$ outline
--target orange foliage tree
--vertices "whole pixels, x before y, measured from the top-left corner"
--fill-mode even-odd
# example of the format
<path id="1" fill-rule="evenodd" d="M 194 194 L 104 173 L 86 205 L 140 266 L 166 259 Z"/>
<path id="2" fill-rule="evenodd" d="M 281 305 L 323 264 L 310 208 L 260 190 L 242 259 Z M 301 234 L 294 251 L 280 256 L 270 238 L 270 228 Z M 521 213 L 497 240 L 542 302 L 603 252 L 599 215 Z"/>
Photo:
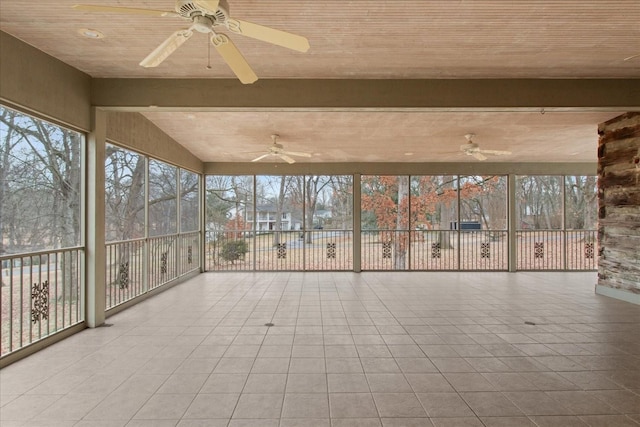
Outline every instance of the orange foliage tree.
<path id="1" fill-rule="evenodd" d="M 393 244 L 394 255 L 394 268 L 399 269 L 406 268 L 406 261 L 407 249 L 411 238 L 415 239 L 415 234 L 412 230 L 417 228 L 438 229 L 448 228 L 447 222 L 457 220 L 453 213 L 457 201 L 456 178 L 452 176 L 415 176 L 410 180 L 409 176 L 363 176 L 361 201 L 363 214 L 368 211 L 375 219 L 375 226 L 381 242 Z M 461 198 L 472 199 L 480 195 L 483 191 L 487 191 L 487 186 L 480 186 L 476 183 L 465 181 L 460 188 Z"/>
<path id="2" fill-rule="evenodd" d="M 244 232 L 251 229 L 251 225 L 242 218 L 242 216 L 237 214 L 225 224 L 225 238 L 230 239 L 238 239 L 244 237 Z"/>

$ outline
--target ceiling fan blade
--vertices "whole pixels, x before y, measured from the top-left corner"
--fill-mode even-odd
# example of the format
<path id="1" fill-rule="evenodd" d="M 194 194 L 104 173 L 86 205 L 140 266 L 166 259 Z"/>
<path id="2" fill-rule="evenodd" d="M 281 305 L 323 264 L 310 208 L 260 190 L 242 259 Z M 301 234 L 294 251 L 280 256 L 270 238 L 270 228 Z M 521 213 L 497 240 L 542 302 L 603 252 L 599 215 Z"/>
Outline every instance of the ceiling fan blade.
<path id="1" fill-rule="evenodd" d="M 193 0 L 193 3 L 197 6 L 213 14 L 217 11 L 219 3 L 219 0 Z"/>
<path id="2" fill-rule="evenodd" d="M 280 153 L 294 156 L 305 157 L 312 157 L 311 153 L 301 152 L 283 151 Z"/>
<path id="3" fill-rule="evenodd" d="M 277 155 L 288 163 L 291 164 L 295 163 L 295 160 L 288 156 L 284 154 L 281 153 Z"/>
<path id="4" fill-rule="evenodd" d="M 245 21 L 232 19 L 227 20 L 229 30 L 245 36 L 294 50 L 301 52 L 307 52 L 310 46 L 308 41 L 305 37 L 282 31 Z"/>
<path id="5" fill-rule="evenodd" d="M 509 151 L 495 150 L 485 150 L 484 149 L 480 150 L 481 153 L 495 155 L 509 155 L 513 153 Z"/>
<path id="6" fill-rule="evenodd" d="M 171 35 L 161 44 L 144 59 L 140 63 L 141 66 L 148 68 L 157 66 L 161 63 L 192 36 L 193 32 L 189 29 L 183 29 L 175 32 Z"/>
<path id="7" fill-rule="evenodd" d="M 255 162 L 256 162 L 265 158 L 271 155 L 269 152 L 268 154 L 264 154 L 250 161 Z"/>
<path id="8" fill-rule="evenodd" d="M 173 11 L 168 11 L 149 9 L 132 8 L 94 5 L 82 4 L 77 4 L 71 7 L 77 11 L 94 12 L 119 13 L 134 14 L 166 17 L 164 16 L 179 17 L 180 15 Z"/>
<path id="9" fill-rule="evenodd" d="M 478 160 L 483 161 L 487 159 L 488 158 L 481 153 L 477 151 L 470 154 Z"/>
<path id="10" fill-rule="evenodd" d="M 232 41 L 225 34 L 217 34 L 213 33 L 211 37 L 211 42 L 219 53 L 227 63 L 238 78 L 243 84 L 250 84 L 255 82 L 258 78 L 245 59 Z"/>

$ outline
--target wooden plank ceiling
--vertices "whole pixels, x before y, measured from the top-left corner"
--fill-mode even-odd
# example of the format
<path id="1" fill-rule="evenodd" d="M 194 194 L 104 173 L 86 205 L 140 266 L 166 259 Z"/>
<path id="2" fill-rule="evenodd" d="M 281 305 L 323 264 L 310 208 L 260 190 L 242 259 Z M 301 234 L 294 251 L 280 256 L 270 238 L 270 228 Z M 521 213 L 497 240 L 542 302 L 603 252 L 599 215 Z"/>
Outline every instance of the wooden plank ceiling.
<path id="1" fill-rule="evenodd" d="M 558 1 L 446 0 L 229 0 L 232 16 L 308 37 L 311 47 L 308 53 L 299 53 L 230 33 L 231 37 L 260 78 L 333 79 L 374 78 L 640 78 L 640 38 L 640 1 L 562 0 Z M 290 149 L 328 154 L 313 157 L 310 161 L 474 161 L 470 158 L 451 157 L 451 152 L 464 142 L 463 135 L 471 130 L 479 135 L 477 141 L 492 149 L 511 149 L 515 155 L 501 161 L 595 161 L 596 124 L 617 115 L 613 112 L 580 112 L 547 114 L 543 118 L 519 113 L 410 113 L 384 112 L 363 114 L 358 112 L 191 112 L 152 112 L 146 116 L 205 161 L 247 161 L 240 153 L 269 145 L 269 135 L 276 131 L 293 144 Z M 137 64 L 172 32 L 189 25 L 179 18 L 80 12 L 70 9 L 78 0 L 3 0 L 0 9 L 0 29 L 95 77 L 140 78 L 234 78 L 230 70 L 209 47 L 206 36 L 198 33 L 157 68 L 145 69 Z M 173 10 L 174 0 L 124 1 L 110 0 L 82 0 L 91 4 Z M 78 34 L 80 28 L 98 29 L 106 37 L 90 40 Z M 394 141 L 393 154 L 387 153 L 390 141 Z"/>

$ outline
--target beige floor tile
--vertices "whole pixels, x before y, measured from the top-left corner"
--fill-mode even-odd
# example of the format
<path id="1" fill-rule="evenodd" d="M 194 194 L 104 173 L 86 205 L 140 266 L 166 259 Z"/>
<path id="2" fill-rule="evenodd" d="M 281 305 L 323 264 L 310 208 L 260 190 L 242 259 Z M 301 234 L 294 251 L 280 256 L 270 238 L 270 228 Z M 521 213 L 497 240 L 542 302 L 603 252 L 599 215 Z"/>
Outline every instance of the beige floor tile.
<path id="1" fill-rule="evenodd" d="M 360 358 L 327 358 L 326 361 L 326 368 L 328 374 L 337 373 L 364 373 Z"/>
<path id="2" fill-rule="evenodd" d="M 297 393 L 293 394 L 285 394 L 284 405 L 282 413 L 282 418 L 328 418 L 329 416 L 328 394 L 322 393 L 307 394 L 301 393 Z"/>
<path id="3" fill-rule="evenodd" d="M 284 394 L 242 394 L 233 413 L 233 418 L 244 419 L 279 419 L 281 414 Z"/>
<path id="4" fill-rule="evenodd" d="M 228 427 L 279 427 L 279 419 L 233 419 L 229 421 Z"/>
<path id="5" fill-rule="evenodd" d="M 380 417 L 425 417 L 427 416 L 419 401 L 414 393 L 373 393 L 374 399 Z"/>
<path id="6" fill-rule="evenodd" d="M 290 373 L 287 378 L 286 389 L 286 393 L 327 393 L 327 378 L 326 374 L 296 374 Z"/>
<path id="7" fill-rule="evenodd" d="M 443 375 L 458 392 L 481 391 L 493 391 L 497 390 L 482 374 L 476 373 L 444 373 Z"/>
<path id="8" fill-rule="evenodd" d="M 200 393 L 195 397 L 183 416 L 184 419 L 215 419 L 217 418 L 230 419 L 237 404 L 239 398 L 239 394 L 208 394 Z"/>
<path id="9" fill-rule="evenodd" d="M 483 424 L 487 427 L 537 427 L 535 423 L 526 417 L 481 417 L 480 418 Z"/>
<path id="10" fill-rule="evenodd" d="M 586 284 L 595 281 L 593 273 L 411 273 L 263 273 L 255 274 L 201 275 L 109 318 L 115 326 L 84 331 L 0 371 L 0 417 L 24 418 L 33 414 L 32 420 L 2 420 L 1 426 L 92 427 L 153 426 L 209 427 L 272 426 L 288 427 L 451 426 L 465 425 L 506 426 L 622 426 L 640 423 L 640 373 L 638 369 L 639 307 L 598 296 Z M 534 320 L 538 325 L 525 325 L 523 320 Z M 263 326 L 272 320 L 276 327 Z M 598 316 L 591 309 L 597 304 Z"/>
<path id="11" fill-rule="evenodd" d="M 573 415 L 604 415 L 619 414 L 619 411 L 615 409 L 601 400 L 594 397 L 587 392 L 583 391 L 549 391 L 545 393 L 559 403 L 570 410 Z M 640 405 L 638 408 L 638 412 L 640 412 Z"/>
<path id="12" fill-rule="evenodd" d="M 368 373 L 366 376 L 372 393 L 405 393 L 413 391 L 403 374 L 384 374 Z"/>
<path id="13" fill-rule="evenodd" d="M 202 386 L 209 376 L 206 374 L 174 374 L 169 377 L 157 391 L 156 393 L 167 394 L 177 394 L 188 393 L 195 394 L 199 392 Z"/>
<path id="14" fill-rule="evenodd" d="M 332 427 L 382 427 L 381 419 L 377 418 L 333 418 L 331 421 Z"/>
<path id="15" fill-rule="evenodd" d="M 156 394 L 147 401 L 134 416 L 135 419 L 160 420 L 167 419 L 180 419 L 193 401 L 195 394 Z"/>
<path id="16" fill-rule="evenodd" d="M 331 393 L 329 396 L 331 418 L 374 418 L 377 420 L 378 414 L 371 393 Z"/>
<path id="17" fill-rule="evenodd" d="M 83 418 L 87 420 L 130 420 L 138 411 L 152 396 L 148 394 L 134 393 L 129 394 L 119 393 L 113 393 L 101 402 Z"/>
<path id="18" fill-rule="evenodd" d="M 485 427 L 478 417 L 454 417 L 452 418 L 432 418 L 431 421 L 435 427 Z"/>
<path id="19" fill-rule="evenodd" d="M 365 374 L 356 374 L 346 373 L 344 374 L 327 374 L 328 390 L 330 393 L 351 392 L 355 393 L 362 392 L 371 392 Z"/>
<path id="20" fill-rule="evenodd" d="M 244 393 L 276 393 L 283 394 L 285 390 L 285 386 L 287 381 L 287 374 L 250 374 L 242 391 Z"/>
<path id="21" fill-rule="evenodd" d="M 316 419 L 294 418 L 282 418 L 280 423 L 280 427 L 330 427 L 331 423 L 330 418 L 322 419 Z"/>
<path id="22" fill-rule="evenodd" d="M 215 393 L 240 393 L 243 389 L 249 374 L 217 374 L 215 373 L 210 375 L 201 388 L 200 393 L 210 394 Z"/>
<path id="23" fill-rule="evenodd" d="M 291 373 L 326 373 L 326 363 L 324 358 L 292 358 L 291 361 L 288 372 Z"/>
<path id="24" fill-rule="evenodd" d="M 432 427 L 433 425 L 429 418 L 381 418 L 382 426 L 385 427 Z"/>
<path id="25" fill-rule="evenodd" d="M 543 392 L 533 391 L 527 391 L 523 392 L 505 392 L 504 395 L 516 405 L 521 411 L 527 415 L 572 415 L 568 408 L 561 405 L 553 399 Z"/>
<path id="26" fill-rule="evenodd" d="M 397 364 L 393 358 L 362 358 L 360 360 L 365 373 L 400 373 L 401 371 Z"/>
<path id="27" fill-rule="evenodd" d="M 105 398 L 101 395 L 87 394 L 68 394 L 63 396 L 34 417 L 35 420 L 46 420 L 50 421 L 61 420 L 80 420 L 83 418 Z"/>
<path id="28" fill-rule="evenodd" d="M 537 426 L 542 427 L 585 427 L 589 425 L 576 416 L 531 416 L 530 418 L 535 422 Z"/>
<path id="29" fill-rule="evenodd" d="M 524 415 L 512 402 L 499 392 L 470 392 L 468 393 L 462 393 L 461 396 L 477 416 L 482 417 L 515 417 Z"/>
<path id="30" fill-rule="evenodd" d="M 417 393 L 417 396 L 429 417 L 433 418 L 446 417 L 470 417 L 474 415 L 472 411 L 459 394 L 455 393 Z"/>
<path id="31" fill-rule="evenodd" d="M 251 373 L 284 373 L 286 374 L 289 370 L 290 358 L 265 358 L 257 357 L 251 369 Z"/>

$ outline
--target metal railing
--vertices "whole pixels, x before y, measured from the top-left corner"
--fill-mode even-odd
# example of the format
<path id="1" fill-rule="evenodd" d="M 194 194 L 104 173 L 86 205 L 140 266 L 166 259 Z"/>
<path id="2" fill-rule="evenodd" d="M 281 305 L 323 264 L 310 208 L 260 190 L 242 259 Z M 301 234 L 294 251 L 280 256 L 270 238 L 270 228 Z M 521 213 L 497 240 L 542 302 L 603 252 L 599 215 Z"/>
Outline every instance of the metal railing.
<path id="1" fill-rule="evenodd" d="M 146 252 L 146 243 L 145 239 L 138 239 L 121 242 L 115 242 L 107 243 L 106 248 L 107 261 L 106 282 L 106 308 L 108 309 L 141 295 L 147 291 L 145 278 Z"/>
<path id="2" fill-rule="evenodd" d="M 597 230 L 567 230 L 565 235 L 566 259 L 565 268 L 568 270 L 597 270 L 597 262 L 599 252 L 597 238 Z"/>
<path id="3" fill-rule="evenodd" d="M 339 271 L 353 269 L 353 230 L 348 230 L 276 231 L 260 231 L 256 233 L 242 230 L 227 230 L 216 232 L 210 231 L 206 233 L 206 270 L 213 271 Z"/>
<path id="4" fill-rule="evenodd" d="M 385 230 L 363 230 L 361 233 L 361 266 L 363 270 L 404 270 L 408 269 L 409 263 L 408 261 L 412 253 L 409 241 L 409 231 Z"/>
<path id="5" fill-rule="evenodd" d="M 462 230 L 459 234 L 459 243 L 461 261 L 460 270 L 480 270 L 503 271 L 508 270 L 508 232 L 497 230 Z"/>
<path id="6" fill-rule="evenodd" d="M 458 269 L 459 252 L 457 249 L 458 245 L 457 240 L 457 232 L 448 230 L 427 230 L 423 231 L 411 231 L 411 263 L 410 268 L 414 270 L 454 270 Z"/>
<path id="7" fill-rule="evenodd" d="M 362 270 L 440 270 L 444 271 L 467 270 L 493 270 L 503 271 L 508 269 L 508 233 L 504 231 L 472 230 L 422 230 L 418 231 L 374 230 L 363 230 L 361 238 Z"/>
<path id="8" fill-rule="evenodd" d="M 505 230 L 361 230 L 361 269 L 374 271 L 397 270 L 450 271 L 507 271 L 509 267 L 509 232 Z M 353 270 L 353 231 L 347 230 L 281 231 L 277 240 L 274 232 L 254 232 L 241 230 L 232 231 L 206 232 L 206 270 L 211 271 L 308 271 Z M 516 232 L 516 244 L 517 270 L 565 270 L 584 271 L 597 269 L 598 248 L 595 230 L 528 230 Z"/>
<path id="9" fill-rule="evenodd" d="M 106 310 L 142 295 L 152 289 L 157 288 L 183 275 L 200 268 L 200 232 L 195 232 L 142 239 L 107 243 L 106 248 Z"/>
<path id="10" fill-rule="evenodd" d="M 597 270 L 597 258 L 598 254 L 596 230 L 522 230 L 516 232 L 517 246 L 517 270 Z"/>
<path id="11" fill-rule="evenodd" d="M 1 290 L 0 294 L 1 320 L 0 357 L 10 353 L 79 323 L 84 322 L 84 283 L 83 279 L 84 247 L 71 248 L 36 252 L 19 255 L 8 255 L 0 257 L 1 271 Z"/>

